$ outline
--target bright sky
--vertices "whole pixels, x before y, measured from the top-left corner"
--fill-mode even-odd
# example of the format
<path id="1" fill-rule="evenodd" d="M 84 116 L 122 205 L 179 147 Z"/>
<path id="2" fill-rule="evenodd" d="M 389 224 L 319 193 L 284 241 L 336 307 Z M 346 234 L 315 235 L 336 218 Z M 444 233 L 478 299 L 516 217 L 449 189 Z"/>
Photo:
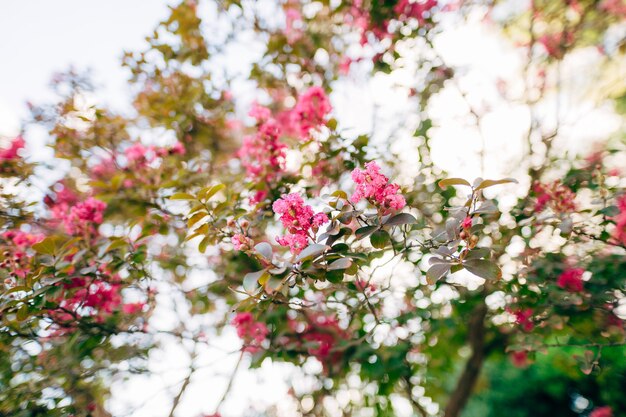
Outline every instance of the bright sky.
<path id="1" fill-rule="evenodd" d="M 0 134 L 14 134 L 19 127 L 18 119 L 26 114 L 25 101 L 42 102 L 50 97 L 49 83 L 53 73 L 65 70 L 72 64 L 79 69 L 91 68 L 98 84 L 105 87 L 100 92 L 99 97 L 118 108 L 128 104 L 125 100 L 127 96 L 126 72 L 119 65 L 124 50 L 135 50 L 144 46 L 144 37 L 152 31 L 158 21 L 167 16 L 167 4 L 175 3 L 170 0 L 109 0 L 105 1 L 87 0 L 0 0 Z"/>

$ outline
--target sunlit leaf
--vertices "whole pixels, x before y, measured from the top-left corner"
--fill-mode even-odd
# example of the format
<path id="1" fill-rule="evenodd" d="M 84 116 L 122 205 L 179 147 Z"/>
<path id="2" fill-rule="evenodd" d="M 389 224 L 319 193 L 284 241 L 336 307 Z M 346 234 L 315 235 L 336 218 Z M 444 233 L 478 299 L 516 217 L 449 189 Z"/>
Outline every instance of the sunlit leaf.
<path id="1" fill-rule="evenodd" d="M 440 188 L 445 188 L 449 186 L 459 185 L 471 187 L 471 184 L 467 181 L 461 178 L 447 178 L 449 179 L 444 179 L 439 181 L 438 184 Z"/>
<path id="2" fill-rule="evenodd" d="M 496 185 L 510 183 L 518 183 L 517 179 L 511 178 L 504 178 L 506 179 L 494 180 L 489 180 L 491 179 L 483 180 L 476 188 L 476 190 L 479 190 L 487 188 Z"/>
<path id="3" fill-rule="evenodd" d="M 348 268 L 352 265 L 352 260 L 348 258 L 341 258 L 334 261 L 329 265 L 328 266 L 327 270 L 331 271 L 332 270 L 344 270 Z"/>

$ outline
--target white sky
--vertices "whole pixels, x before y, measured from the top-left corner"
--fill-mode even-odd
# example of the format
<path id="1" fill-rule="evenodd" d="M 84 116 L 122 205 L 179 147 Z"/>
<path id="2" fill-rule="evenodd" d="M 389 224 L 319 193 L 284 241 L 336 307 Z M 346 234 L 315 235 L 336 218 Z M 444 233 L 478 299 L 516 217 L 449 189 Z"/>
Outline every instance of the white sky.
<path id="1" fill-rule="evenodd" d="M 126 80 L 127 73 L 119 66 L 123 50 L 137 50 L 145 45 L 144 37 L 150 33 L 158 21 L 167 16 L 167 5 L 174 2 L 165 0 L 0 0 L 0 134 L 13 134 L 19 127 L 19 118 L 26 114 L 25 101 L 41 102 L 50 98 L 49 82 L 53 73 L 65 70 L 72 64 L 80 69 L 93 68 L 96 82 L 104 87 L 99 93 L 100 98 L 119 108 L 125 105 L 125 100 L 128 96 Z"/>

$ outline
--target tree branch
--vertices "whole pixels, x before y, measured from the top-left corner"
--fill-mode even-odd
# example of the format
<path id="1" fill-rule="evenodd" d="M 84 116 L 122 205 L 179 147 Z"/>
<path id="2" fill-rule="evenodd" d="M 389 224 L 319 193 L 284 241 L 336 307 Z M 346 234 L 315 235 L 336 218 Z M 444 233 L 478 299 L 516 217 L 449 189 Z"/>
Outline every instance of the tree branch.
<path id="1" fill-rule="evenodd" d="M 444 417 L 458 417 L 465 406 L 472 392 L 481 370 L 486 355 L 485 342 L 485 335 L 486 331 L 485 324 L 485 319 L 487 312 L 487 307 L 483 298 L 480 303 L 474 310 L 469 321 L 468 336 L 468 340 L 472 353 L 461 375 L 446 407 L 444 413 Z"/>

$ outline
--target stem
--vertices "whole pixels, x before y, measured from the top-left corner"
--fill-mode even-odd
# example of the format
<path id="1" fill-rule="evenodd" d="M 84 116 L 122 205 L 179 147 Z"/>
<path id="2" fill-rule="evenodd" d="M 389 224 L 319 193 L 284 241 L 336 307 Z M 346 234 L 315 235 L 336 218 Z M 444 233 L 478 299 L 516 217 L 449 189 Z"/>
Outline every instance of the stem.
<path id="1" fill-rule="evenodd" d="M 485 343 L 485 336 L 486 330 L 484 321 L 487 313 L 487 307 L 483 298 L 474 310 L 469 320 L 468 339 L 472 353 L 459 379 L 447 405 L 444 412 L 444 417 L 458 417 L 465 406 L 472 392 L 479 375 L 485 359 L 486 354 Z"/>

